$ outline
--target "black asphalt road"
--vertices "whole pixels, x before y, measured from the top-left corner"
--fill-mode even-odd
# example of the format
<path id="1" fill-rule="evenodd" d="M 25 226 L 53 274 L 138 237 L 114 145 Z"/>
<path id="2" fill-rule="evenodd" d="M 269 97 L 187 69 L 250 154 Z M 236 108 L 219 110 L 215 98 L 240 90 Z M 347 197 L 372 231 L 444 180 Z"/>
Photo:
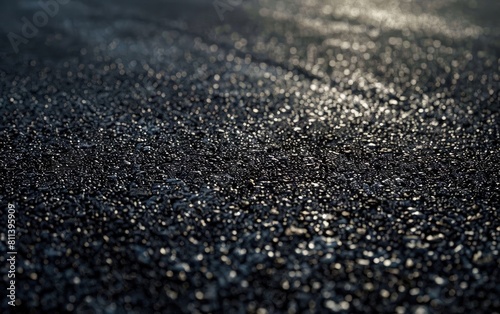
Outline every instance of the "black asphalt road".
<path id="1" fill-rule="evenodd" d="M 0 4 L 0 225 L 1 313 L 325 313 L 332 312 L 441 313 L 500 313 L 500 291 L 500 120 L 500 2 L 493 0 L 354 0 L 250 0 L 164 1 L 154 0 L 64 1 L 43 11 L 38 1 L 28 0 Z M 10 281 L 15 279 L 15 307 L 8 305 Z M 9 243 L 8 230 L 15 230 L 15 242 Z M 9 272 L 13 255 L 16 251 L 14 271 Z"/>

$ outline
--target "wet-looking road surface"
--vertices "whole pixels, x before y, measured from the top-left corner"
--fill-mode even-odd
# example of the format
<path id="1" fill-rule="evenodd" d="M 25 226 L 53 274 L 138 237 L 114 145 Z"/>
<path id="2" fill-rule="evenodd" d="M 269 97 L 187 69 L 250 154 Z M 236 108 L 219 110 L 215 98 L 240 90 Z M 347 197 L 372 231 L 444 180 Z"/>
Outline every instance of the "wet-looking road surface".
<path id="1" fill-rule="evenodd" d="M 2 281 L 8 283 L 7 209 L 14 204 L 16 234 L 15 309 L 3 289 L 1 312 L 52 313 L 71 311 L 82 313 L 320 313 L 333 312 L 498 313 L 500 306 L 500 210 L 499 110 L 500 6 L 498 1 L 363 0 L 141 1 L 73 1 L 42 9 L 37 0 L 0 5 L 0 155 L 1 257 Z"/>

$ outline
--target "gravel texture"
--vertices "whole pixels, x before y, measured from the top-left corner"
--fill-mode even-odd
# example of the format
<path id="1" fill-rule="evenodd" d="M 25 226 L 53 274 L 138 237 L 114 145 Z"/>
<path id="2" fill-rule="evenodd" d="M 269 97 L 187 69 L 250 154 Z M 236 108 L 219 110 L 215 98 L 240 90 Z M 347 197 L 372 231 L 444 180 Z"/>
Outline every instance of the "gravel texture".
<path id="1" fill-rule="evenodd" d="M 36 35 L 14 53 L 6 35 L 10 30 L 20 34 L 22 16 L 30 17 L 39 10 L 34 0 L 0 5 L 4 21 L 0 54 L 0 194 L 2 226 L 6 225 L 8 203 L 16 205 L 17 244 L 16 310 L 2 297 L 1 313 L 54 313 L 70 311 L 81 313 L 322 313 L 331 312 L 500 313 L 500 165 L 499 124 L 500 66 L 500 4 L 496 1 L 288 0 L 221 1 L 227 10 L 220 16 L 211 1 L 72 1 L 64 5 Z M 7 228 L 1 227 L 1 252 L 2 288 L 7 281 Z"/>

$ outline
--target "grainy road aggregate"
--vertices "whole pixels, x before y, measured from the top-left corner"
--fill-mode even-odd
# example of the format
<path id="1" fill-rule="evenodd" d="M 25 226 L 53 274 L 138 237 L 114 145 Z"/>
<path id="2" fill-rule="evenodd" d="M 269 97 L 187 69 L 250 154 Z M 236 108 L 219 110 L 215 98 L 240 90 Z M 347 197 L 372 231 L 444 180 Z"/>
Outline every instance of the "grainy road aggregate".
<path id="1" fill-rule="evenodd" d="M 22 36 L 23 15 L 29 19 L 41 9 L 34 0 L 1 5 L 0 78 L 0 180 L 2 288 L 7 281 L 7 204 L 16 206 L 16 308 L 7 305 L 6 289 L 2 289 L 1 313 L 327 313 L 331 312 L 442 313 L 499 313 L 500 305 L 500 178 L 499 112 L 500 78 L 500 4 L 496 1 L 289 0 L 213 1 L 72 1 L 63 5 L 34 36 L 14 50 L 7 36 L 10 31 Z"/>

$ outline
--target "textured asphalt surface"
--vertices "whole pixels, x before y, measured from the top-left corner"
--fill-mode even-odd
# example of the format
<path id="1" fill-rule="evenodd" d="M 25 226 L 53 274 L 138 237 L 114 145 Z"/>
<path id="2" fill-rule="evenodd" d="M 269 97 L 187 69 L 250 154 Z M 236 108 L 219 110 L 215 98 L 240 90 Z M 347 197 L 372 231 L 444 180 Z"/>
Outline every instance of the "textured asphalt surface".
<path id="1" fill-rule="evenodd" d="M 499 131 L 500 59 L 500 5 L 497 0 L 471 1 L 311 0 L 226 2 L 218 14 L 211 1 L 74 1 L 61 6 L 59 12 L 15 53 L 6 35 L 10 32 L 21 34 L 23 16 L 30 18 L 40 9 L 33 0 L 1 5 L 0 80 L 0 170 L 2 313 L 200 313 L 325 313 L 329 312 L 500 313 L 500 158 Z M 7 204 L 16 206 L 16 308 L 7 305 Z"/>

